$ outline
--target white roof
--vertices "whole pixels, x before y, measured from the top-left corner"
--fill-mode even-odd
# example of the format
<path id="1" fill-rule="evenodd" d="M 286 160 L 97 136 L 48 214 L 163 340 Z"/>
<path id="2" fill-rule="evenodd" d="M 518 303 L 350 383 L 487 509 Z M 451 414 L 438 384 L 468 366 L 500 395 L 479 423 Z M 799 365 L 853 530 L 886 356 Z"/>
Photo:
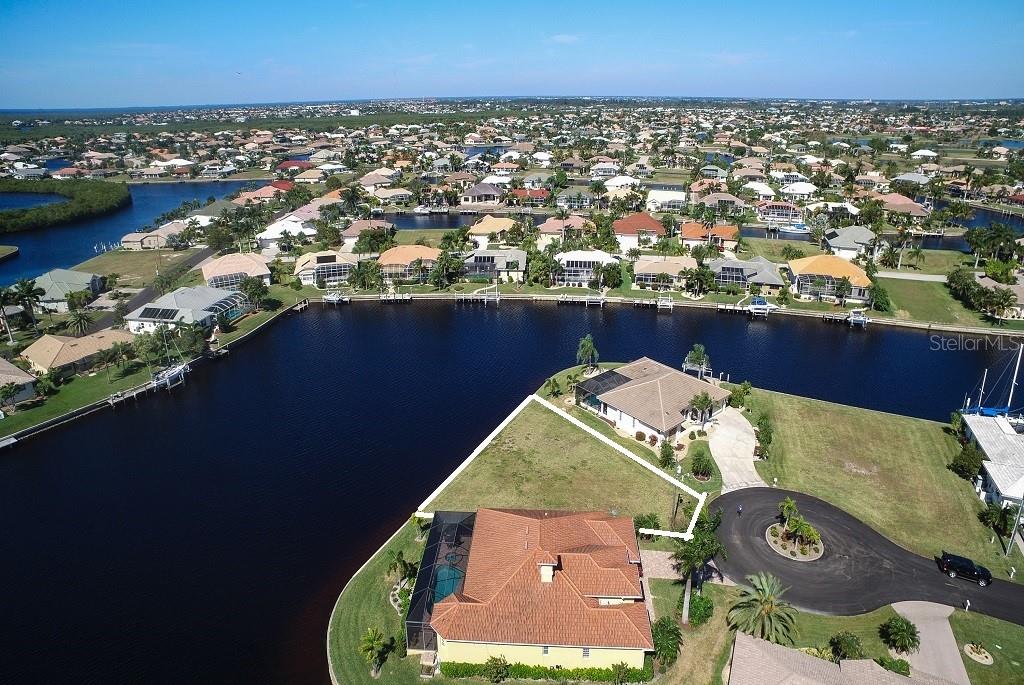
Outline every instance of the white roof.
<path id="1" fill-rule="evenodd" d="M 962 418 L 987 459 L 983 463 L 983 467 L 1001 496 L 1019 501 L 1024 497 L 1024 435 L 1018 434 L 1006 418 L 1002 416 L 995 417 L 976 415 L 966 415 Z"/>
<path id="2" fill-rule="evenodd" d="M 194 162 L 180 158 L 175 158 L 167 161 L 154 161 L 150 166 L 161 167 L 176 167 L 189 166 L 194 164 Z"/>
<path id="3" fill-rule="evenodd" d="M 818 187 L 811 183 L 802 181 L 793 183 L 781 188 L 781 193 L 789 195 L 810 195 L 818 191 Z"/>
<path id="4" fill-rule="evenodd" d="M 921 149 L 914 152 L 909 156 L 913 157 L 939 157 L 938 153 L 927 149 Z"/>
<path id="5" fill-rule="evenodd" d="M 661 203 L 672 201 L 686 201 L 687 195 L 685 191 L 659 190 L 650 190 L 648 193 L 648 202 L 655 201 Z"/>
<path id="6" fill-rule="evenodd" d="M 555 255 L 555 259 L 561 263 L 568 261 L 582 261 L 599 262 L 603 264 L 611 264 L 617 261 L 613 256 L 606 252 L 599 250 L 574 250 L 560 253 Z"/>
<path id="7" fill-rule="evenodd" d="M 640 185 L 641 181 L 639 179 L 626 175 L 619 175 L 605 181 L 604 182 L 606 188 L 616 188 L 636 185 Z"/>
<path id="8" fill-rule="evenodd" d="M 298 235 L 315 236 L 317 231 L 297 218 L 289 215 L 278 221 L 271 224 L 263 231 L 256 236 L 260 240 L 275 240 L 280 238 L 282 234 L 286 231 L 292 236 Z"/>
<path id="9" fill-rule="evenodd" d="M 815 211 L 822 208 L 826 208 L 829 210 L 845 207 L 846 211 L 853 216 L 859 215 L 860 210 L 852 204 L 848 202 L 818 202 L 806 205 L 805 209 L 811 211 Z"/>
<path id="10" fill-rule="evenodd" d="M 482 183 L 494 185 L 509 185 L 511 182 L 511 177 L 494 175 L 492 175 L 484 178 L 481 182 Z"/>
<path id="11" fill-rule="evenodd" d="M 774 197 L 776 194 L 774 190 L 766 183 L 756 181 L 752 181 L 743 185 L 742 188 L 751 190 L 760 196 L 765 196 Z"/>

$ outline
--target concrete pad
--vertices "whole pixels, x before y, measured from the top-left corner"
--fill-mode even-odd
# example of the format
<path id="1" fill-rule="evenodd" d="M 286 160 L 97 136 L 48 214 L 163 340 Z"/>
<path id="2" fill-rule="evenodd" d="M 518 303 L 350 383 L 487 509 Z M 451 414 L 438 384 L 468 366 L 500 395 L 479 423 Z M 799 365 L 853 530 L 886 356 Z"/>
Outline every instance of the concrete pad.
<path id="1" fill-rule="evenodd" d="M 758 487 L 766 485 L 754 468 L 754 449 L 756 440 L 753 428 L 738 409 L 727 407 L 715 417 L 714 427 L 709 432 L 709 442 L 712 455 L 722 475 L 723 483 L 723 493 L 746 487 Z"/>
<path id="2" fill-rule="evenodd" d="M 959 685 L 971 685 L 961 655 L 961 651 L 947 619 L 954 609 L 947 605 L 921 601 L 895 602 L 892 606 L 897 613 L 913 622 L 918 627 L 921 643 L 919 651 L 903 656 L 911 665 L 912 673 L 918 671 L 950 681 Z"/>

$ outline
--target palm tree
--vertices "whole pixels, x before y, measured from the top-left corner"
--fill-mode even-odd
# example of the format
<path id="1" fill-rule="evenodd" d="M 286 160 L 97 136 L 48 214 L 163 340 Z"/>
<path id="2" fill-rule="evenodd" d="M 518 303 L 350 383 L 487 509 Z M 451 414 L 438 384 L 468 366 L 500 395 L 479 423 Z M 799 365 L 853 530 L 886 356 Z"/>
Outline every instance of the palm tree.
<path id="1" fill-rule="evenodd" d="M 792 498 L 787 496 L 779 505 L 780 514 L 784 521 L 787 521 L 798 513 L 798 509 L 796 503 Z"/>
<path id="2" fill-rule="evenodd" d="M 698 369 L 699 373 L 702 378 L 711 365 L 709 356 L 704 345 L 697 342 L 687 354 L 684 360 L 684 367 L 694 367 Z"/>
<path id="3" fill-rule="evenodd" d="M 795 628 L 795 609 L 787 602 L 781 599 L 786 590 L 775 576 L 761 572 L 745 577 L 749 585 L 742 588 L 739 601 L 729 610 L 727 617 L 730 626 L 753 636 L 779 644 L 785 641 L 793 643 L 792 635 Z"/>
<path id="4" fill-rule="evenodd" d="M 699 394 L 692 400 L 691 405 L 694 409 L 698 411 L 700 417 L 702 429 L 714 405 L 713 401 L 708 393 L 705 391 Z"/>
<path id="5" fill-rule="evenodd" d="M 727 550 L 718 538 L 716 532 L 722 521 L 722 510 L 718 509 L 714 515 L 708 515 L 704 509 L 699 514 L 693 531 L 694 537 L 688 542 L 677 541 L 677 546 L 672 555 L 675 570 L 686 577 L 684 605 L 688 609 L 690 591 L 695 577 L 698 582 L 698 592 L 702 588 L 704 571 L 709 560 L 716 557 L 726 558 Z M 688 623 L 688 610 L 683 613 L 682 619 L 684 624 Z"/>
<path id="6" fill-rule="evenodd" d="M 914 266 L 919 268 L 920 264 L 925 261 L 926 257 L 924 251 L 920 245 L 916 245 L 909 250 L 908 259 L 916 265 Z"/>
<path id="7" fill-rule="evenodd" d="M 585 364 L 588 369 L 593 369 L 599 358 L 599 354 L 595 346 L 592 334 L 588 334 L 579 340 L 576 358 L 579 364 Z"/>
<path id="8" fill-rule="evenodd" d="M 562 393 L 560 385 L 558 381 L 555 377 L 550 377 L 545 382 L 544 389 L 547 394 L 552 397 L 559 397 Z"/>
<path id="9" fill-rule="evenodd" d="M 89 311 L 83 308 L 70 310 L 67 322 L 68 328 L 80 337 L 86 333 L 93 322 L 93 316 Z"/>
<path id="10" fill-rule="evenodd" d="M 885 644 L 896 651 L 902 653 L 917 651 L 920 646 L 920 639 L 917 627 L 909 620 L 901 616 L 893 616 L 879 627 L 879 634 Z"/>
<path id="11" fill-rule="evenodd" d="M 29 315 L 33 325 L 33 329 L 37 327 L 37 322 L 34 313 L 35 306 L 39 304 L 45 293 L 43 289 L 36 286 L 35 280 L 22 278 L 18 280 L 14 286 L 14 297 L 16 301 Z"/>
<path id="12" fill-rule="evenodd" d="M 16 294 L 9 288 L 3 286 L 0 290 L 0 321 L 9 338 L 9 344 L 14 345 L 13 333 L 6 312 L 6 306 L 16 304 Z"/>
<path id="13" fill-rule="evenodd" d="M 0 386 L 0 405 L 12 407 L 13 409 L 14 404 L 13 400 L 18 395 L 22 387 L 14 383 L 6 383 Z"/>
<path id="14" fill-rule="evenodd" d="M 362 636 L 359 646 L 359 651 L 370 665 L 370 673 L 372 678 L 376 679 L 379 675 L 385 652 L 385 643 L 383 634 L 379 628 L 373 627 L 367 629 L 366 633 Z"/>

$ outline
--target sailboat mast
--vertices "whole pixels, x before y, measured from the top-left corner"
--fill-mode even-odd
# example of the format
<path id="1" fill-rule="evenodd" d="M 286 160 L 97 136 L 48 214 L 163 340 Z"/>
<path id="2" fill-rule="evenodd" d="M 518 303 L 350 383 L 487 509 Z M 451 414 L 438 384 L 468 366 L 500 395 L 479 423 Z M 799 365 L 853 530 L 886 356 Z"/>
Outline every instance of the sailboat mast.
<path id="1" fill-rule="evenodd" d="M 1015 387 L 1017 383 L 1018 374 L 1021 362 L 1022 354 L 1024 351 L 1024 342 L 1018 344 L 1018 353 L 1013 377 L 1011 381 L 1010 389 L 1007 404 L 1007 413 L 1009 413 L 1012 407 L 1012 403 Z"/>
<path id="2" fill-rule="evenodd" d="M 979 410 L 982 405 L 984 389 L 987 378 L 988 369 L 985 369 L 980 389 L 979 388 L 978 405 Z"/>

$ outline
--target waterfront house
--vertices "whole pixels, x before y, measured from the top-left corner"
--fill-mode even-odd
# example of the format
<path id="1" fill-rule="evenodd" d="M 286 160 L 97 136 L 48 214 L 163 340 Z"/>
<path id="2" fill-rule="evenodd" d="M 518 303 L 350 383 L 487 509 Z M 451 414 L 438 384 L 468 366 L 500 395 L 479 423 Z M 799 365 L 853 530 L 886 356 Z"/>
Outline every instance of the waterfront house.
<path id="1" fill-rule="evenodd" d="M 806 257 L 789 261 L 787 265 L 792 285 L 791 290 L 802 298 L 835 299 L 836 283 L 845 278 L 849 279 L 853 291 L 846 299 L 866 303 L 869 299 L 870 280 L 861 268 L 847 260 L 837 256 L 824 254 Z"/>
<path id="2" fill-rule="evenodd" d="M 874 247 L 877 236 L 870 228 L 858 225 L 854 225 L 836 229 L 831 229 L 825 233 L 825 239 L 831 252 L 841 258 L 851 260 L 866 254 L 874 258 L 877 251 Z"/>
<path id="3" fill-rule="evenodd" d="M 152 332 L 162 325 L 171 329 L 183 324 L 196 324 L 208 329 L 214 326 L 217 316 L 223 314 L 230 320 L 234 320 L 250 310 L 252 306 L 241 292 L 202 285 L 191 287 L 181 287 L 129 313 L 125 318 L 126 326 L 131 333 Z"/>
<path id="4" fill-rule="evenodd" d="M 588 222 L 587 217 L 576 214 L 566 216 L 564 219 L 552 216 L 547 219 L 537 227 L 539 232 L 537 248 L 542 250 L 555 239 L 564 240 L 566 232 L 574 232 L 581 233 Z"/>
<path id="5" fill-rule="evenodd" d="M 776 192 L 766 183 L 759 181 L 749 181 L 742 186 L 742 189 L 748 191 L 753 194 L 758 203 L 770 201 L 775 198 Z"/>
<path id="6" fill-rule="evenodd" d="M 395 225 L 385 220 L 375 219 L 357 219 L 344 229 L 341 232 L 343 243 L 340 249 L 344 252 L 352 252 L 356 242 L 363 231 L 380 229 L 387 230 L 395 229 Z"/>
<path id="7" fill-rule="evenodd" d="M 592 165 L 590 172 L 593 180 L 599 180 L 608 179 L 617 176 L 620 168 L 618 164 L 611 162 L 600 162 Z"/>
<path id="8" fill-rule="evenodd" d="M 609 191 L 620 190 L 625 190 L 640 189 L 642 181 L 636 178 L 628 175 L 618 175 L 604 181 L 605 186 Z"/>
<path id="9" fill-rule="evenodd" d="M 187 216 L 189 220 L 195 220 L 202 227 L 208 226 L 216 219 L 225 215 L 229 215 L 237 209 L 237 205 L 228 200 L 219 200 L 189 212 Z"/>
<path id="10" fill-rule="evenodd" d="M 378 258 L 382 274 L 386 280 L 404 280 L 417 279 L 431 270 L 435 265 L 440 254 L 438 249 L 420 245 L 400 245 L 384 251 Z M 422 269 L 422 273 L 417 273 L 417 264 Z"/>
<path id="11" fill-rule="evenodd" d="M 714 225 L 710 226 L 697 222 L 689 222 L 679 226 L 679 239 L 682 245 L 691 248 L 701 245 L 713 245 L 723 250 L 734 251 L 738 242 L 739 232 L 738 226 L 729 224 Z"/>
<path id="12" fill-rule="evenodd" d="M 469 277 L 476 277 L 485 276 L 492 280 L 503 282 L 511 281 L 516 282 L 522 282 L 525 274 L 527 256 L 525 251 L 518 249 L 476 249 L 465 258 L 464 276 Z"/>
<path id="13" fill-rule="evenodd" d="M 408 190 L 404 188 L 378 188 L 372 194 L 384 204 L 400 204 L 412 202 L 413 194 Z"/>
<path id="14" fill-rule="evenodd" d="M 743 200 L 727 192 L 713 192 L 701 198 L 696 204 L 704 205 L 713 208 L 720 214 L 730 214 L 741 210 L 745 205 Z"/>
<path id="15" fill-rule="evenodd" d="M 685 191 L 662 190 L 650 190 L 647 197 L 646 208 L 649 212 L 658 212 L 681 211 L 686 208 L 687 200 L 687 195 Z"/>
<path id="16" fill-rule="evenodd" d="M 546 188 L 514 188 L 511 192 L 516 199 L 517 203 L 522 206 L 533 206 L 537 207 L 545 205 L 550 195 L 550 191 Z"/>
<path id="17" fill-rule="evenodd" d="M 681 290 L 685 287 L 686 279 L 682 273 L 697 268 L 697 260 L 687 256 L 667 256 L 665 257 L 643 257 L 636 262 L 633 267 L 633 287 L 641 289 L 664 289 Z"/>
<path id="18" fill-rule="evenodd" d="M 595 195 L 588 190 L 578 187 L 571 187 L 561 190 L 556 198 L 556 206 L 562 209 L 569 211 L 587 210 L 591 208 L 595 201 Z"/>
<path id="19" fill-rule="evenodd" d="M 666 235 L 666 230 L 659 220 L 646 213 L 638 212 L 623 217 L 614 221 L 612 225 L 613 231 L 617 238 L 622 252 L 638 247 L 652 245 L 662 236 Z"/>
<path id="20" fill-rule="evenodd" d="M 78 337 L 62 336 L 45 334 L 21 352 L 21 357 L 28 361 L 34 373 L 42 374 L 52 371 L 61 374 L 75 373 L 92 367 L 96 354 L 111 347 L 117 343 L 131 343 L 135 337 L 129 332 L 124 330 L 111 328 Z"/>
<path id="21" fill-rule="evenodd" d="M 798 181 L 784 186 L 780 189 L 780 193 L 788 198 L 806 201 L 818 192 L 817 186 L 808 182 Z"/>
<path id="22" fill-rule="evenodd" d="M 719 179 L 725 179 L 729 173 L 726 170 L 714 165 L 705 165 L 699 169 L 699 173 L 702 178 Z"/>
<path id="23" fill-rule="evenodd" d="M 275 247 L 285 234 L 298 241 L 312 238 L 316 236 L 316 230 L 310 221 L 305 221 L 296 215 L 289 214 L 269 225 L 261 232 L 257 234 L 256 238 L 261 249 Z"/>
<path id="24" fill-rule="evenodd" d="M 160 249 L 169 247 L 187 227 L 186 221 L 175 220 L 167 223 L 149 232 L 135 232 L 127 234 L 121 238 L 121 247 L 127 250 Z"/>
<path id="25" fill-rule="evenodd" d="M 786 283 L 779 273 L 776 265 L 763 257 L 759 256 L 748 260 L 742 260 L 726 258 L 714 259 L 708 263 L 708 268 L 714 273 L 716 285 L 723 289 L 727 289 L 731 286 L 736 286 L 745 291 L 749 291 L 752 286 L 757 286 L 761 294 L 768 295 L 777 295 L 780 290 L 786 287 Z"/>
<path id="26" fill-rule="evenodd" d="M 361 177 L 358 182 L 366 192 L 371 194 L 378 189 L 392 185 L 392 179 L 388 176 L 375 172 L 370 172 Z"/>
<path id="27" fill-rule="evenodd" d="M 601 373 L 576 385 L 575 396 L 577 404 L 593 412 L 629 435 L 648 440 L 653 437 L 659 442 L 678 443 L 680 437 L 693 428 L 698 427 L 725 407 L 730 393 L 722 388 L 646 357 L 643 357 L 626 365 Z M 694 399 L 706 392 L 712 400 L 712 408 L 709 415 L 702 416 L 693 406 Z"/>
<path id="28" fill-rule="evenodd" d="M 13 405 L 35 398 L 35 388 L 36 378 L 22 369 L 16 366 L 6 359 L 0 358 L 0 386 L 11 384 L 17 386 L 17 392 L 8 402 Z"/>
<path id="29" fill-rule="evenodd" d="M 91 301 L 102 290 L 103 280 L 101 275 L 65 269 L 54 269 L 43 274 L 35 279 L 35 285 L 44 291 L 40 299 L 39 306 L 44 310 L 57 313 L 66 313 L 69 309 L 67 298 L 69 294 L 77 292 L 86 292 L 90 295 L 87 300 Z"/>
<path id="30" fill-rule="evenodd" d="M 501 656 L 508 662 L 552 668 L 609 668 L 618 663 L 641 669 L 646 654 L 654 649 L 650 619 L 645 602 L 640 555 L 632 518 L 601 512 L 481 509 L 476 512 L 435 512 L 411 600 L 407 623 L 407 644 L 413 653 L 435 652 L 437 662 L 485 663 L 490 657 Z"/>
<path id="31" fill-rule="evenodd" d="M 306 253 L 296 259 L 293 272 L 294 276 L 305 286 L 326 287 L 333 287 L 347 281 L 354 266 L 358 263 L 358 259 L 350 253 L 326 250 Z"/>
<path id="32" fill-rule="evenodd" d="M 984 501 L 993 502 L 1002 506 L 1021 505 L 1024 500 L 1024 436 L 1019 432 L 1020 426 L 1010 423 L 1005 416 L 989 416 L 978 414 L 967 414 L 962 417 L 967 438 L 975 442 L 985 458 L 982 464 L 982 472 L 975 484 L 976 491 Z"/>
<path id="33" fill-rule="evenodd" d="M 232 289 L 236 288 L 243 279 L 247 277 L 257 278 L 270 286 L 271 278 L 271 273 L 264 256 L 253 253 L 235 253 L 222 256 L 204 264 L 201 269 L 203 278 L 207 285 L 213 288 Z"/>
<path id="34" fill-rule="evenodd" d="M 756 208 L 757 216 L 760 221 L 771 223 L 775 222 L 790 223 L 798 223 L 802 221 L 803 215 L 799 207 L 789 202 L 770 200 L 763 200 L 757 203 Z"/>
<path id="35" fill-rule="evenodd" d="M 503 242 L 508 232 L 514 227 L 515 223 L 513 219 L 506 217 L 496 217 L 492 215 L 486 215 L 468 229 L 468 234 L 470 238 L 478 247 L 486 248 L 491 241 L 491 236 L 494 236 L 495 242 Z"/>
<path id="36" fill-rule="evenodd" d="M 594 276 L 595 268 L 611 264 L 617 264 L 618 260 L 608 253 L 600 250 L 574 250 L 557 254 L 555 258 L 562 267 L 561 271 L 557 274 L 556 280 L 559 285 L 571 287 L 587 287 Z"/>
<path id="37" fill-rule="evenodd" d="M 462 192 L 461 204 L 479 204 L 496 205 L 500 204 L 501 198 L 504 193 L 503 189 L 493 184 L 487 183 L 479 183 Z"/>

